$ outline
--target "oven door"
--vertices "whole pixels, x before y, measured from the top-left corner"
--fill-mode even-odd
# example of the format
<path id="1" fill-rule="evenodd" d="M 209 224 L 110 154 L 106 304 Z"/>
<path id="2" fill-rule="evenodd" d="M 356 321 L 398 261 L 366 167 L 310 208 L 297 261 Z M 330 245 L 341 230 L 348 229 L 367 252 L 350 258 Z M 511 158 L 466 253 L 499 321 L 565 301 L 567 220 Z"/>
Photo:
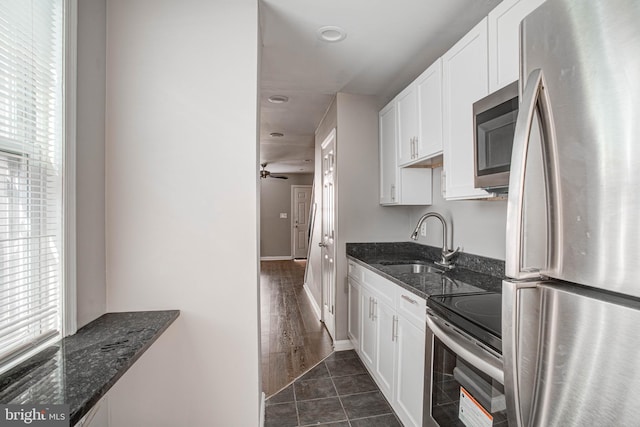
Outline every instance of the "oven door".
<path id="1" fill-rule="evenodd" d="M 424 426 L 433 427 L 447 427 L 451 426 L 472 427 L 508 426 L 503 381 L 502 357 L 486 346 L 438 317 L 428 308 L 427 321 L 424 407 Z"/>

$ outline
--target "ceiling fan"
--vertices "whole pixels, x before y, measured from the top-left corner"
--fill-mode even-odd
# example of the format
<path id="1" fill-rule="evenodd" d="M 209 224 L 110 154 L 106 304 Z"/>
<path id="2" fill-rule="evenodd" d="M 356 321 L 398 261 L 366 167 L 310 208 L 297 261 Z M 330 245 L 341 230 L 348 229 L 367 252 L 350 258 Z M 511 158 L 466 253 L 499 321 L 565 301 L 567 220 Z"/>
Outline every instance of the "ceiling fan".
<path id="1" fill-rule="evenodd" d="M 288 177 L 287 176 L 273 175 L 268 171 L 265 169 L 267 165 L 267 163 L 262 163 L 261 165 L 262 169 L 260 172 L 260 178 L 273 178 L 284 179 L 288 179 Z"/>

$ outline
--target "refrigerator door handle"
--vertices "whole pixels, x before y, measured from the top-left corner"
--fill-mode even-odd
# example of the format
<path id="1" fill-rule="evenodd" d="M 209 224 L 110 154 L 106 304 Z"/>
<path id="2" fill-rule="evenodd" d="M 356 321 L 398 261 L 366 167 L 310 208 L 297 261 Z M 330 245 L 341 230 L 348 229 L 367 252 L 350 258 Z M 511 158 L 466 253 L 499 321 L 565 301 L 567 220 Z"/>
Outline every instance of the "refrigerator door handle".
<path id="1" fill-rule="evenodd" d="M 528 427 L 531 414 L 537 363 L 536 351 L 538 344 L 540 305 L 540 292 L 538 286 L 541 282 L 525 282 L 503 281 L 502 292 L 502 344 L 504 368 L 504 385 L 509 425 L 513 427 Z"/>
<path id="2" fill-rule="evenodd" d="M 505 262 L 505 275 L 510 278 L 521 279 L 539 278 L 541 273 L 537 270 L 523 271 L 521 267 L 523 251 L 524 185 L 528 151 L 531 131 L 533 125 L 534 115 L 543 88 L 543 77 L 541 69 L 534 69 L 529 76 L 522 96 L 515 128 L 512 153 L 507 211 L 506 243 L 507 251 Z"/>

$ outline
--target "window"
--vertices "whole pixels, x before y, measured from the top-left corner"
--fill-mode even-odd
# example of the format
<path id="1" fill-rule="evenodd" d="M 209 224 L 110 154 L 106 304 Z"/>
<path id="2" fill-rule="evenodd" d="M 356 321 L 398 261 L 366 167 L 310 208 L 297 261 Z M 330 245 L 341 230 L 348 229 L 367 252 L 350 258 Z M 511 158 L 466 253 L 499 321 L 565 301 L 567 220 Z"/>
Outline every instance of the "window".
<path id="1" fill-rule="evenodd" d="M 1 0 L 0 5 L 0 370 L 5 369 L 21 357 L 61 336 L 63 328 L 65 287 L 65 238 L 64 215 L 66 202 L 63 196 L 65 173 L 65 106 L 64 102 L 65 74 L 66 9 L 64 0 Z"/>

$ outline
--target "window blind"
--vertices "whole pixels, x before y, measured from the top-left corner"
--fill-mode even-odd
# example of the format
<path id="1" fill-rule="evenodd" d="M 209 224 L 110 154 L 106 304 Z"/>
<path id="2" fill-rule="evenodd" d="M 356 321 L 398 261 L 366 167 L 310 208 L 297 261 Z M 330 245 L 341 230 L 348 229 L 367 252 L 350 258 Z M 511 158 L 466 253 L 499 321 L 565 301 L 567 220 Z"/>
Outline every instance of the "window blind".
<path id="1" fill-rule="evenodd" d="M 10 360 L 36 347 L 48 339 L 60 335 L 62 314 L 62 234 L 63 110 L 64 0 L 0 0 L 0 368 Z"/>

